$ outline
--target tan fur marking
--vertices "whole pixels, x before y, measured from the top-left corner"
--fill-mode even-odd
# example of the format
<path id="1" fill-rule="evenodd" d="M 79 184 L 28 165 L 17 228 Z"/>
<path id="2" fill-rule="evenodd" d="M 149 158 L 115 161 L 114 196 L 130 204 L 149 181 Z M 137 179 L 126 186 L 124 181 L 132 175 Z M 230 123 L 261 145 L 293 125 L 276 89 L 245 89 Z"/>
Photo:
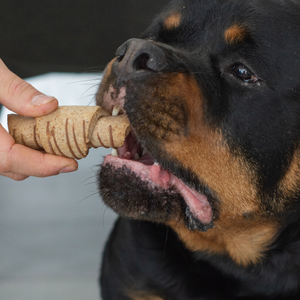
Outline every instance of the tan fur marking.
<path id="1" fill-rule="evenodd" d="M 164 21 L 164 24 L 165 28 L 169 30 L 176 29 L 181 23 L 181 14 L 179 13 L 175 13 L 171 15 Z"/>
<path id="2" fill-rule="evenodd" d="M 245 161 L 238 157 L 234 157 L 230 154 L 229 150 L 219 134 L 206 132 L 203 129 L 202 136 L 193 136 L 183 137 L 177 142 L 171 142 L 165 146 L 168 153 L 174 157 L 182 163 L 184 168 L 189 169 L 199 176 L 202 181 L 214 191 L 216 192 L 218 197 L 222 199 L 226 205 L 221 204 L 220 210 L 225 210 L 229 216 L 257 211 L 259 203 L 256 196 L 255 181 L 252 171 Z"/>
<path id="3" fill-rule="evenodd" d="M 281 193 L 283 197 L 282 201 L 278 201 L 278 199 L 274 199 L 272 203 L 272 207 L 275 211 L 280 212 L 287 208 L 291 201 L 299 193 L 300 189 L 300 149 L 297 149 L 292 159 L 288 170 L 285 175 L 282 179 L 279 184 L 279 190 Z"/>
<path id="4" fill-rule="evenodd" d="M 157 296 L 149 295 L 149 292 L 137 291 L 132 291 L 128 293 L 128 294 L 131 300 L 163 300 L 162 298 Z"/>
<path id="5" fill-rule="evenodd" d="M 233 155 L 230 151 L 220 131 L 213 131 L 206 123 L 203 106 L 205 101 L 196 81 L 190 76 L 178 73 L 176 76 L 169 76 L 168 83 L 169 89 L 163 91 L 163 98 L 165 94 L 172 95 L 172 99 L 181 99 L 187 108 L 189 117 L 188 132 L 187 136 L 182 133 L 172 133 L 168 129 L 168 137 L 163 139 L 165 145 L 164 149 L 169 156 L 181 163 L 182 167 L 198 175 L 200 180 L 216 193 L 216 197 L 222 200 L 219 209 L 227 216 L 241 216 L 246 213 L 260 212 L 260 203 L 257 196 L 257 192 L 255 172 L 249 164 L 243 159 L 241 155 Z M 165 119 L 168 119 L 165 113 Z"/>
<path id="6" fill-rule="evenodd" d="M 174 222 L 169 223 L 170 227 L 178 234 L 179 238 L 183 241 L 187 248 L 193 251 L 205 251 L 209 253 L 223 255 L 229 255 L 238 265 L 246 266 L 259 263 L 264 256 L 264 252 L 268 249 L 276 234 L 277 229 L 275 225 L 271 223 L 261 224 L 257 224 L 257 221 L 249 221 L 249 228 L 245 227 L 245 221 L 240 218 L 236 218 L 230 223 L 233 223 L 223 227 L 222 221 L 218 222 L 213 229 L 208 230 L 207 232 L 191 231 L 182 224 Z"/>
<path id="7" fill-rule="evenodd" d="M 239 42 L 243 42 L 245 39 L 247 35 L 247 31 L 246 28 L 245 28 L 240 25 L 233 25 L 225 31 L 224 35 L 226 43 L 231 44 L 233 44 Z"/>
<path id="8" fill-rule="evenodd" d="M 206 125 L 203 108 L 204 99 L 194 80 L 189 78 L 189 84 L 185 75 L 179 73 L 178 78 L 181 93 L 188 105 L 189 113 L 189 136 L 174 136 L 171 141 L 166 143 L 165 148 L 167 153 L 181 163 L 184 168 L 189 170 L 198 175 L 200 180 L 212 190 L 216 192 L 218 198 L 222 199 L 222 203 L 220 203 L 220 211 L 223 211 L 226 216 L 234 216 L 259 211 L 259 202 L 257 197 L 256 182 L 254 171 L 241 156 L 233 156 L 230 151 L 221 133 L 213 131 Z"/>
<path id="9" fill-rule="evenodd" d="M 254 263 L 258 263 L 272 241 L 276 233 L 277 225 L 263 214 L 258 196 L 256 175 L 252 165 L 250 165 L 244 160 L 242 155 L 232 154 L 221 132 L 212 130 L 205 120 L 204 110 L 205 100 L 194 79 L 182 74 L 177 75 L 178 84 L 172 84 L 174 97 L 182 99 L 187 104 L 189 117 L 189 135 L 175 135 L 165 143 L 164 149 L 168 155 L 181 163 L 183 167 L 198 175 L 199 179 L 212 190 L 220 201 L 217 208 L 219 215 L 214 221 L 215 227 L 206 232 L 190 231 L 179 220 L 169 224 L 178 234 L 189 249 L 207 251 L 222 254 L 227 254 L 237 263 L 244 266 Z M 247 215 L 252 216 L 247 219 Z"/>

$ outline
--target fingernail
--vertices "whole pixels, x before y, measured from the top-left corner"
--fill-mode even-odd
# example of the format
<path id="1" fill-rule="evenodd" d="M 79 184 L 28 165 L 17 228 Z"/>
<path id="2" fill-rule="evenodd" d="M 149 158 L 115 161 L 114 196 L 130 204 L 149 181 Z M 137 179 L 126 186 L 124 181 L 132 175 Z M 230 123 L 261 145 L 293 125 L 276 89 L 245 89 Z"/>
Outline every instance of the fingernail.
<path id="1" fill-rule="evenodd" d="M 49 96 L 41 94 L 36 96 L 31 100 L 31 104 L 34 106 L 40 106 L 48 103 L 54 100 L 56 98 L 52 96 Z"/>
<path id="2" fill-rule="evenodd" d="M 78 169 L 70 166 L 68 166 L 63 168 L 58 172 L 61 173 L 68 173 L 73 172 L 77 170 Z"/>

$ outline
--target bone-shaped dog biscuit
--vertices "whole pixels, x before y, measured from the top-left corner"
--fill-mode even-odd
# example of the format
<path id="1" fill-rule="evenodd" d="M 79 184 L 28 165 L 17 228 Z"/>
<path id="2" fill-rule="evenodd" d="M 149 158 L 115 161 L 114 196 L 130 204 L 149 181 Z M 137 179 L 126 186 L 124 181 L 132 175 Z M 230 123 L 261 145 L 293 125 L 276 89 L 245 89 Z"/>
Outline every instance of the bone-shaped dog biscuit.
<path id="1" fill-rule="evenodd" d="M 44 149 L 46 153 L 72 158 L 79 159 L 87 156 L 90 148 L 107 147 L 120 148 L 124 143 L 124 141 L 130 130 L 130 124 L 126 115 L 111 116 L 107 111 L 97 106 L 90 107 L 88 106 L 61 106 L 55 111 L 45 116 L 33 118 L 12 114 L 8 115 L 8 124 L 9 132 L 15 140 L 16 143 L 24 145 L 33 149 L 41 150 Z"/>

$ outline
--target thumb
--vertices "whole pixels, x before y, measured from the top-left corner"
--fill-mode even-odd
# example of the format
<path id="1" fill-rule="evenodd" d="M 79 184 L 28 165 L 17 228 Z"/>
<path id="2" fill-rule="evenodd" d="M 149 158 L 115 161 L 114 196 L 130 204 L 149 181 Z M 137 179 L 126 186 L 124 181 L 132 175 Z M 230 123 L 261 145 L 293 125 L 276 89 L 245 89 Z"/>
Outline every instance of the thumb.
<path id="1" fill-rule="evenodd" d="M 28 83 L 20 78 L 9 70 L 0 58 L 0 101 L 4 106 L 13 111 L 24 116 L 28 116 L 32 117 L 41 116 L 49 113 L 55 110 L 58 105 L 58 101 L 53 97 L 47 96 L 41 93 Z"/>

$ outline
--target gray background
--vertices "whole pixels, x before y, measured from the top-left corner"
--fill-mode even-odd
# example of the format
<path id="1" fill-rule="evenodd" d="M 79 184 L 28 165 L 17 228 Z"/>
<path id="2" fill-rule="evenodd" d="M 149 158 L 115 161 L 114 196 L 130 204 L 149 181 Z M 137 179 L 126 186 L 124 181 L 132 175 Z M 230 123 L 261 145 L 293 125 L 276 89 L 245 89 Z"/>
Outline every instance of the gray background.
<path id="1" fill-rule="evenodd" d="M 16 182 L 4 177 L 0 177 L 1 198 L 0 203 L 0 300 L 51 300 L 55 299 L 68 300 L 93 300 L 99 299 L 98 285 L 97 281 L 102 250 L 115 217 L 115 215 L 105 207 L 98 195 L 96 180 L 97 165 L 102 161 L 103 150 L 93 149 L 86 159 L 81 160 L 79 170 L 71 174 L 64 174 L 46 179 L 30 178 L 22 182 Z"/>

